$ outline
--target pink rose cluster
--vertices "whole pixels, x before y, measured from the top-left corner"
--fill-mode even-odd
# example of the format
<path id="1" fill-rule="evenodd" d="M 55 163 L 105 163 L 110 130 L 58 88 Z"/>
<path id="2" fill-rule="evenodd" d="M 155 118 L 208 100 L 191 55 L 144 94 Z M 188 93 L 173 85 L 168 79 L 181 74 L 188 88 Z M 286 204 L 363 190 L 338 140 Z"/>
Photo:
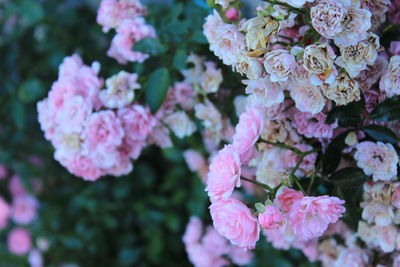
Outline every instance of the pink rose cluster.
<path id="1" fill-rule="evenodd" d="M 148 38 L 156 38 L 155 29 L 150 25 L 146 24 L 144 17 L 147 13 L 147 9 L 141 4 L 139 0 L 103 0 L 100 5 L 97 16 L 97 22 L 103 26 L 103 31 L 107 32 L 111 29 L 115 29 L 116 33 L 112 40 L 110 48 L 107 53 L 109 56 L 115 59 L 121 64 L 125 64 L 128 62 L 139 62 L 141 63 L 147 59 L 149 55 L 132 50 L 134 44 L 143 39 Z"/>
<path id="2" fill-rule="evenodd" d="M 316 197 L 305 196 L 300 192 L 290 189 L 285 189 L 276 199 L 275 205 L 268 205 L 257 208 L 259 213 L 257 218 L 253 211 L 239 200 L 232 198 L 232 194 L 235 188 L 240 186 L 242 182 L 241 176 L 242 166 L 246 166 L 252 159 L 248 160 L 244 164 L 243 159 L 247 153 L 253 149 L 263 130 L 264 116 L 264 108 L 257 106 L 248 106 L 245 112 L 240 115 L 234 136 L 232 145 L 226 145 L 212 160 L 209 169 L 206 189 L 211 201 L 210 212 L 216 230 L 234 245 L 246 248 L 254 248 L 259 238 L 260 228 L 268 230 L 276 230 L 289 229 L 299 240 L 310 240 L 321 236 L 331 223 L 335 223 L 341 217 L 345 210 L 343 201 L 335 197 L 324 196 Z M 310 154 L 302 158 L 301 166 L 304 171 L 313 169 L 317 154 Z M 296 157 L 289 154 L 286 162 L 291 168 L 295 168 Z M 308 152 L 309 147 L 300 144 L 297 149 Z"/>
<path id="3" fill-rule="evenodd" d="M 22 256 L 26 255 L 32 251 L 32 242 L 31 233 L 27 228 L 37 220 L 38 216 L 39 201 L 32 195 L 28 193 L 23 184 L 21 178 L 18 174 L 13 174 L 7 170 L 7 166 L 3 166 L 4 172 L 10 174 L 3 177 L 3 183 L 7 183 L 9 195 L 11 196 L 11 200 L 9 204 L 3 197 L 0 197 L 0 227 L 4 232 L 7 228 L 7 243 L 9 252 L 18 256 Z M 38 186 L 38 180 L 32 179 L 31 185 L 35 193 L 40 193 L 40 186 Z"/>
<path id="4" fill-rule="evenodd" d="M 249 251 L 229 244 L 228 240 L 222 236 L 211 226 L 204 228 L 202 221 L 197 217 L 191 217 L 187 225 L 183 238 L 184 245 L 190 261 L 196 267 L 215 267 L 230 266 L 232 263 L 241 266 L 249 264 L 253 258 L 253 254 Z"/>
<path id="5" fill-rule="evenodd" d="M 117 80 L 110 78 L 112 82 L 107 82 L 107 91 L 100 90 L 103 86 L 103 79 L 98 77 L 99 65 L 94 63 L 91 67 L 84 65 L 81 58 L 77 55 L 65 58 L 59 69 L 59 78 L 52 86 L 47 98 L 38 103 L 39 122 L 46 138 L 55 146 L 55 158 L 73 174 L 86 180 L 93 181 L 104 175 L 113 175 L 118 176 L 128 174 L 132 169 L 131 159 L 137 159 L 141 151 L 148 142 L 148 137 L 157 122 L 147 107 L 131 103 L 132 97 L 127 101 L 116 101 L 124 104 L 117 109 L 106 108 L 110 95 L 115 98 L 124 100 L 128 93 L 137 87 L 136 74 L 118 75 Z M 108 98 L 99 98 L 101 92 L 109 92 Z"/>

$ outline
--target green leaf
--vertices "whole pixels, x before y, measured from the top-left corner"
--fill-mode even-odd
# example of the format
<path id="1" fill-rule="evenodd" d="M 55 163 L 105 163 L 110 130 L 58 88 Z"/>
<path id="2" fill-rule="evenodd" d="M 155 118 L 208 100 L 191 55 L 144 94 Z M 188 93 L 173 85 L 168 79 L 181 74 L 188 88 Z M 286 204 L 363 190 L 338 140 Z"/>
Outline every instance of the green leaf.
<path id="1" fill-rule="evenodd" d="M 19 3 L 19 5 L 21 16 L 27 21 L 25 22 L 29 25 L 34 24 L 41 20 L 44 16 L 44 11 L 41 4 L 38 1 L 34 0 L 24 0 Z"/>
<path id="2" fill-rule="evenodd" d="M 23 128 L 25 125 L 26 120 L 25 107 L 21 102 L 17 101 L 13 101 L 11 112 L 14 122 L 18 129 L 19 128 Z"/>
<path id="3" fill-rule="evenodd" d="M 169 71 L 165 68 L 159 68 L 151 74 L 147 83 L 145 86 L 146 102 L 150 108 L 152 112 L 156 112 L 163 102 L 167 93 L 170 81 Z"/>
<path id="4" fill-rule="evenodd" d="M 36 79 L 30 79 L 32 80 L 25 81 L 18 89 L 18 95 L 19 99 L 23 102 L 27 102 L 27 103 L 36 101 L 37 100 L 43 95 L 44 91 L 43 87 L 40 81 Z"/>
<path id="5" fill-rule="evenodd" d="M 329 174 L 335 171 L 339 165 L 341 158 L 341 154 L 343 149 L 347 146 L 345 143 L 345 139 L 348 134 L 351 130 L 342 133 L 335 137 L 329 145 L 323 157 L 322 166 L 322 170 L 324 174 Z"/>
<path id="6" fill-rule="evenodd" d="M 386 127 L 378 125 L 369 125 L 364 127 L 364 131 L 367 135 L 371 137 L 377 141 L 379 141 L 387 143 L 391 143 L 395 144 L 399 142 L 400 141 L 397 135 L 393 131 Z"/>
<path id="7" fill-rule="evenodd" d="M 157 39 L 151 38 L 145 38 L 136 43 L 133 48 L 134 51 L 140 52 L 154 56 L 158 56 L 163 54 L 168 50 L 166 46 L 160 43 L 161 42 Z"/>
<path id="8" fill-rule="evenodd" d="M 369 179 L 369 176 L 365 175 L 361 168 L 349 167 L 339 170 L 332 175 L 328 178 L 328 181 L 338 187 L 345 188 L 352 188 L 356 187 L 361 186 Z"/>
<path id="9" fill-rule="evenodd" d="M 369 117 L 372 120 L 384 122 L 385 121 L 390 121 L 400 119 L 400 96 L 396 96 L 391 98 L 384 101 L 376 106 L 372 111 Z"/>
<path id="10" fill-rule="evenodd" d="M 362 118 L 361 116 L 364 111 L 365 107 L 365 100 L 363 96 L 362 96 L 360 100 L 356 102 L 352 102 L 344 106 L 337 106 L 332 109 L 328 114 L 326 121 L 326 123 L 331 124 L 335 122 L 337 119 L 339 127 L 344 127 L 355 126 L 361 122 Z"/>
<path id="11" fill-rule="evenodd" d="M 188 56 L 186 51 L 183 49 L 179 49 L 175 54 L 175 55 L 173 59 L 173 65 L 176 69 L 181 70 L 185 68 L 186 66 L 186 61 Z"/>

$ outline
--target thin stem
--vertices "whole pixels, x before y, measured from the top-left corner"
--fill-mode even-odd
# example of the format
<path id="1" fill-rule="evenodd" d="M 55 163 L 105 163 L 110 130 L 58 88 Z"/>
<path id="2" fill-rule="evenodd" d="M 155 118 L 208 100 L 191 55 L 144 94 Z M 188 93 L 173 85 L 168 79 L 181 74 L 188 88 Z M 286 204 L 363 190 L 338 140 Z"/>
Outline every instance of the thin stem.
<path id="1" fill-rule="evenodd" d="M 264 1 L 269 3 L 273 5 L 279 5 L 287 8 L 288 10 L 293 12 L 299 14 L 305 15 L 307 13 L 305 9 L 300 8 L 296 8 L 286 3 L 278 1 L 272 0 L 264 0 Z"/>
<path id="2" fill-rule="evenodd" d="M 254 184 L 259 186 L 269 191 L 273 191 L 273 187 L 272 189 L 271 187 L 267 185 L 254 180 L 243 177 L 241 177 L 241 179 Z"/>
<path id="3" fill-rule="evenodd" d="M 280 148 L 290 150 L 294 152 L 299 155 L 303 153 L 302 151 L 294 147 L 287 145 L 286 145 L 282 143 L 267 141 L 268 140 L 264 141 L 266 143 Z"/>
<path id="4" fill-rule="evenodd" d="M 289 46 L 291 44 L 284 42 L 281 41 L 277 41 L 272 44 L 277 44 L 285 46 Z"/>
<path id="5" fill-rule="evenodd" d="M 307 190 L 307 194 L 310 194 L 311 190 L 315 180 L 317 172 L 315 171 L 311 176 L 311 180 L 309 185 L 308 186 Z"/>

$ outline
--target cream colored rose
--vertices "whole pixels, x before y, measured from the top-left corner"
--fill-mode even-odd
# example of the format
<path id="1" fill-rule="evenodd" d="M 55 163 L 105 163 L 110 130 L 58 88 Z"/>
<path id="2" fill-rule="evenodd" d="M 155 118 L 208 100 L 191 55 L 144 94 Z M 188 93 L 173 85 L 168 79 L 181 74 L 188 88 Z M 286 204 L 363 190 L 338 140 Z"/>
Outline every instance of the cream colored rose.
<path id="1" fill-rule="evenodd" d="M 287 81 L 290 74 L 295 67 L 296 63 L 295 57 L 286 50 L 284 49 L 279 49 L 268 52 L 265 56 L 264 63 L 264 67 L 267 73 L 270 74 L 270 81 L 275 82 Z"/>
<path id="2" fill-rule="evenodd" d="M 311 45 L 307 46 L 304 50 L 303 59 L 303 65 L 306 70 L 310 72 L 310 80 L 312 84 L 316 85 L 320 85 L 323 83 L 327 83 L 329 84 L 333 82 L 337 74 L 337 70 L 334 66 L 334 60 L 336 56 L 333 50 L 329 45 L 325 44 L 318 45 Z"/>
<path id="3" fill-rule="evenodd" d="M 255 80 L 261 78 L 263 71 L 263 67 L 258 58 L 249 57 L 245 55 L 239 56 L 239 60 L 237 64 L 233 66 L 236 71 L 243 75 L 244 74 L 246 75 L 248 79 Z"/>
<path id="4" fill-rule="evenodd" d="M 196 125 L 192 122 L 185 112 L 181 111 L 172 114 L 168 116 L 164 119 L 164 121 L 174 133 L 178 138 L 181 138 L 192 135 L 196 129 Z"/>
<path id="5" fill-rule="evenodd" d="M 367 38 L 363 40 L 357 44 L 352 46 L 339 46 L 341 55 L 335 60 L 336 64 L 344 68 L 352 78 L 357 76 L 361 71 L 366 69 L 368 65 L 372 65 L 375 61 L 378 55 L 379 48 L 380 50 L 379 38 L 376 34 L 370 33 Z"/>
<path id="6" fill-rule="evenodd" d="M 265 148 L 261 156 L 258 158 L 256 166 L 257 166 L 256 176 L 256 180 L 260 182 L 268 185 L 272 187 L 276 186 L 288 178 L 288 173 L 283 166 L 285 151 L 279 148 L 275 147 L 268 147 L 270 148 Z"/>
<path id="7" fill-rule="evenodd" d="M 303 112 L 308 112 L 314 114 L 321 112 L 325 106 L 326 100 L 321 91 L 321 89 L 325 90 L 326 86 L 315 86 L 311 84 L 303 83 L 296 83 L 295 81 L 289 84 L 290 91 L 290 95 L 295 102 L 296 108 Z"/>
<path id="8" fill-rule="evenodd" d="M 262 131 L 261 138 L 267 141 L 274 142 L 278 142 L 287 144 L 292 145 L 296 144 L 301 141 L 301 139 L 297 132 L 293 128 L 288 120 L 266 120 L 264 124 L 263 133 Z"/>
<path id="9" fill-rule="evenodd" d="M 247 49 L 252 50 L 265 49 L 269 40 L 276 35 L 279 27 L 279 22 L 269 16 L 257 15 L 259 16 L 250 19 L 241 25 L 240 29 L 246 32 L 246 41 Z"/>
<path id="10" fill-rule="evenodd" d="M 391 97 L 395 95 L 400 95 L 400 56 L 397 55 L 390 58 L 389 66 L 385 72 L 382 77 L 379 85 L 381 90 L 385 91 L 389 97 Z"/>
<path id="11" fill-rule="evenodd" d="M 131 103 L 134 99 L 135 95 L 134 90 L 138 89 L 141 87 L 139 83 L 137 83 L 137 74 L 128 73 L 124 71 L 120 71 L 118 74 L 111 77 L 106 80 L 106 90 L 102 90 L 99 95 L 99 96 L 103 103 L 105 107 L 110 108 L 121 108 Z"/>
<path id="12" fill-rule="evenodd" d="M 213 93 L 217 92 L 223 79 L 221 69 L 217 69 L 215 63 L 213 62 L 205 62 L 204 66 L 205 65 L 206 69 L 203 74 L 201 78 L 201 87 L 205 93 Z"/>
<path id="13" fill-rule="evenodd" d="M 349 77 L 347 73 L 342 73 L 337 77 L 335 82 L 325 88 L 322 92 L 326 98 L 334 101 L 338 105 L 345 105 L 351 102 L 360 100 L 360 91 L 359 86 L 357 81 Z"/>

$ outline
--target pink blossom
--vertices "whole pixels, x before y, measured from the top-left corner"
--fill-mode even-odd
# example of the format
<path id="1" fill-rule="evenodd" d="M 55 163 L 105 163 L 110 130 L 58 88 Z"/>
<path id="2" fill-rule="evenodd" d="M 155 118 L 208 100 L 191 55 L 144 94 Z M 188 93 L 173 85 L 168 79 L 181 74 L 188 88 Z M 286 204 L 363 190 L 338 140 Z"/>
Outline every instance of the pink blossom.
<path id="1" fill-rule="evenodd" d="M 291 81 L 290 84 L 290 95 L 295 102 L 296 108 L 303 112 L 314 114 L 320 113 L 324 109 L 326 102 L 326 100 L 321 91 L 322 87 L 312 85 L 308 83 L 300 83 Z"/>
<path id="2" fill-rule="evenodd" d="M 286 213 L 289 212 L 295 202 L 303 198 L 304 196 L 301 191 L 297 191 L 293 189 L 287 188 L 283 188 L 282 190 L 278 191 L 278 193 L 275 199 L 275 204 Z"/>
<path id="3" fill-rule="evenodd" d="M 180 82 L 175 84 L 173 90 L 169 91 L 174 92 L 174 96 L 176 100 L 183 108 L 187 110 L 193 108 L 194 102 L 194 98 L 196 93 L 191 85 L 183 82 Z"/>
<path id="4" fill-rule="evenodd" d="M 101 111 L 92 114 L 88 120 L 85 131 L 84 135 L 88 145 L 90 151 L 101 149 L 113 148 L 121 144 L 124 136 L 124 129 L 122 128 L 122 124 L 120 120 L 112 110 L 108 110 L 106 111 Z"/>
<path id="5" fill-rule="evenodd" d="M 115 0 L 103 0 L 100 5 L 97 15 L 97 23 L 103 26 L 103 32 L 108 32 L 111 28 L 115 28 L 119 27 L 122 22 L 127 19 L 131 19 L 140 16 L 146 15 L 147 12 L 145 6 L 144 8 L 138 0 L 121 1 Z"/>
<path id="6" fill-rule="evenodd" d="M 126 138 L 130 140 L 145 140 L 154 127 L 156 122 L 150 112 L 148 108 L 137 104 L 118 110 L 118 116 L 122 122 L 123 127 L 125 131 Z"/>
<path id="7" fill-rule="evenodd" d="M 10 215 L 10 209 L 9 205 L 4 199 L 0 197 L 0 229 L 3 229 L 7 226 L 9 217 Z"/>
<path id="8" fill-rule="evenodd" d="M 19 175 L 15 174 L 16 175 L 13 175 L 8 185 L 8 188 L 11 193 L 14 196 L 27 194 L 24 186 L 21 181 L 21 177 Z"/>
<path id="9" fill-rule="evenodd" d="M 400 55 L 400 41 L 392 41 L 390 44 L 389 52 L 393 55 Z"/>
<path id="10" fill-rule="evenodd" d="M 299 167 L 298 172 L 296 175 L 304 175 L 308 172 L 312 171 L 315 167 L 315 163 L 317 158 L 317 153 L 312 153 L 304 157 Z M 290 170 L 294 168 L 299 160 L 300 160 L 300 155 L 297 154 L 290 150 L 285 151 L 285 162 L 286 168 Z M 300 144 L 293 146 L 303 152 L 309 151 L 313 149 L 313 147 L 309 145 L 303 144 Z"/>
<path id="11" fill-rule="evenodd" d="M 232 199 L 228 199 L 215 202 L 210 206 L 210 211 L 214 226 L 218 232 L 229 240 L 234 245 L 245 248 L 254 248 L 257 241 L 258 241 L 260 229 L 256 218 L 252 214 L 249 208 L 238 200 Z"/>
<path id="12" fill-rule="evenodd" d="M 207 164 L 203 156 L 197 151 L 190 149 L 188 150 L 186 150 L 183 154 L 185 161 L 188 166 L 189 170 L 190 170 L 193 172 L 199 171 L 204 168 L 207 167 Z"/>
<path id="13" fill-rule="evenodd" d="M 145 20 L 141 17 L 136 17 L 138 18 L 132 19 L 124 20 L 120 26 L 117 30 L 117 34 L 113 38 L 110 49 L 108 50 L 107 55 L 114 58 L 121 64 L 125 64 L 128 62 L 139 62 L 141 63 L 149 57 L 149 55 L 141 53 L 142 52 L 133 51 L 132 48 L 135 43 L 145 38 L 156 38 L 155 30 L 152 26 L 145 24 Z"/>
<path id="14" fill-rule="evenodd" d="M 37 199 L 30 195 L 19 195 L 21 196 L 17 196 L 13 199 L 11 213 L 12 218 L 15 223 L 20 224 L 26 225 L 31 223 L 36 219 L 37 215 L 38 202 Z"/>
<path id="15" fill-rule="evenodd" d="M 206 231 L 206 233 L 202 239 L 202 243 L 210 252 L 216 256 L 220 256 L 228 253 L 229 249 L 229 247 L 226 239 L 217 232 L 213 227 L 209 226 Z"/>
<path id="16" fill-rule="evenodd" d="M 302 239 L 307 240 L 321 236 L 327 229 L 330 223 L 335 223 L 342 215 L 345 211 L 345 208 L 341 205 L 345 202 L 335 197 L 324 196 L 314 197 L 308 197 L 308 196 L 294 202 L 288 214 L 288 221 L 295 234 Z"/>
<path id="17" fill-rule="evenodd" d="M 59 160 L 62 165 L 68 169 L 68 171 L 77 176 L 81 177 L 85 180 L 90 181 L 94 181 L 101 177 L 101 176 L 105 174 L 105 172 L 97 167 L 92 159 L 89 158 L 84 156 L 80 156 L 80 157 L 72 159 L 61 158 L 57 158 L 55 159 Z"/>
<path id="18" fill-rule="evenodd" d="M 258 217 L 258 221 L 263 229 L 273 229 L 280 228 L 282 223 L 283 223 L 283 217 L 281 213 L 276 207 L 270 205 L 266 205 L 268 206 L 265 206 L 265 211 L 259 214 Z"/>
<path id="19" fill-rule="evenodd" d="M 236 8 L 232 7 L 228 9 L 225 13 L 226 18 L 231 21 L 234 21 L 239 19 L 239 12 Z"/>
<path id="20" fill-rule="evenodd" d="M 229 253 L 230 258 L 232 259 L 233 263 L 240 266 L 244 266 L 250 264 L 254 256 L 254 254 L 248 250 L 246 249 L 235 246 L 231 246 Z"/>
<path id="21" fill-rule="evenodd" d="M 31 237 L 29 232 L 23 228 L 14 228 L 9 234 L 7 239 L 8 243 L 8 250 L 12 253 L 18 255 L 23 255 L 29 252 L 30 249 L 32 245 Z"/>
<path id="22" fill-rule="evenodd" d="M 7 168 L 3 165 L 0 164 L 0 180 L 2 180 L 6 178 L 8 173 Z"/>
<path id="23" fill-rule="evenodd" d="M 195 245 L 187 246 L 186 249 L 190 262 L 196 267 L 219 267 L 226 266 L 230 263 L 227 260 L 221 257 L 216 257 L 205 247 L 201 244 L 193 244 Z"/>
<path id="24" fill-rule="evenodd" d="M 297 130 L 301 134 L 309 138 L 324 138 L 328 139 L 332 138 L 333 130 L 338 126 L 337 122 L 330 124 L 325 123 L 327 115 L 322 112 L 312 115 L 314 114 L 303 112 L 297 111 L 294 115 L 293 125 Z"/>
<path id="25" fill-rule="evenodd" d="M 186 227 L 186 229 L 184 235 L 182 239 L 186 246 L 192 244 L 198 243 L 200 240 L 202 233 L 202 224 L 201 220 L 197 217 L 192 216 L 189 221 Z"/>
<path id="26" fill-rule="evenodd" d="M 395 207 L 399 209 L 400 209 L 400 187 L 398 187 L 400 186 L 396 187 L 392 195 L 391 200 L 391 204 Z"/>
<path id="27" fill-rule="evenodd" d="M 211 201 L 215 201 L 223 199 L 228 199 L 231 195 L 233 191 L 235 186 L 238 187 L 240 186 L 240 175 L 241 173 L 239 156 L 232 145 L 226 145 L 223 149 L 218 152 L 218 154 L 212 161 L 209 168 L 210 169 L 208 174 L 206 191 L 207 191 Z"/>
<path id="28" fill-rule="evenodd" d="M 264 120 L 263 119 L 263 112 L 257 107 L 252 106 L 247 108 L 246 112 L 242 113 L 239 118 L 239 122 L 235 129 L 236 131 L 233 137 L 233 146 L 238 153 L 242 154 L 249 150 L 257 141 L 263 129 Z"/>

